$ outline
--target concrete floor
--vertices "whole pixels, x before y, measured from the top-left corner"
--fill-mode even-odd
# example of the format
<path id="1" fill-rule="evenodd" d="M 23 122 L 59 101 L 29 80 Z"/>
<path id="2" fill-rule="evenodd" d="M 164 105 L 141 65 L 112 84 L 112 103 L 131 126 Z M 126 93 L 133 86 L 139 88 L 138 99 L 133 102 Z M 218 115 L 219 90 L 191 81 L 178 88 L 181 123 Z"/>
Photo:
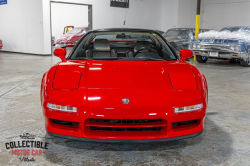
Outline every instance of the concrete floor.
<path id="1" fill-rule="evenodd" d="M 209 103 L 205 129 L 203 134 L 198 137 L 185 140 L 162 143 L 144 144 L 112 144 L 81 142 L 51 137 L 45 133 L 42 110 L 40 104 L 40 83 L 43 73 L 59 60 L 58 58 L 9 53 L 0 52 L 0 130 L 1 134 L 0 141 L 0 165 L 96 165 L 183 165 L 241 165 L 250 166 L 250 72 L 250 68 L 246 68 L 242 67 L 237 64 L 232 64 L 227 61 L 210 60 L 205 64 L 201 64 L 191 61 L 189 62 L 196 66 L 206 75 L 209 88 Z M 26 132 L 32 133 L 37 136 L 36 140 L 41 140 L 49 143 L 49 149 L 44 152 L 42 156 L 34 156 L 35 162 L 21 162 L 18 156 L 12 156 L 10 151 L 6 150 L 5 143 L 7 142 L 20 140 L 19 135 Z"/>

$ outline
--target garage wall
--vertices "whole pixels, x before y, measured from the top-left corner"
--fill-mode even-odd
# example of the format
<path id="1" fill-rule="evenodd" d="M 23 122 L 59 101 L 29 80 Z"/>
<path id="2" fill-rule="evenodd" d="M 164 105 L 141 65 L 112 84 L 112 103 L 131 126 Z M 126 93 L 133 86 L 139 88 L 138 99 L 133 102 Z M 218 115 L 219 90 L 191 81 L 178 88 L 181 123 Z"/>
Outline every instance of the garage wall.
<path id="1" fill-rule="evenodd" d="M 73 25 L 76 27 L 87 27 L 88 25 L 88 6 L 82 5 L 63 4 L 61 3 L 51 3 L 51 11 L 52 31 L 52 35 L 56 37 L 54 38 L 57 39 L 61 36 L 63 35 L 64 27 Z"/>
<path id="2" fill-rule="evenodd" d="M 162 0 L 161 9 L 161 31 L 162 29 L 165 33 L 168 29 L 172 28 L 176 28 L 178 24 L 178 14 L 179 0 Z"/>
<path id="3" fill-rule="evenodd" d="M 178 11 L 178 20 L 177 27 L 180 28 L 195 28 L 196 18 L 196 12 L 197 4 L 197 0 L 179 0 Z M 204 0 L 202 0 L 201 3 L 201 27 L 202 29 L 202 24 L 204 8 Z"/>
<path id="4" fill-rule="evenodd" d="M 203 27 L 214 29 L 221 29 L 222 27 L 229 26 L 250 26 L 250 18 L 249 20 L 250 12 L 250 1 L 248 0 L 205 0 L 204 3 L 204 10 L 203 23 L 202 21 Z"/>
<path id="5" fill-rule="evenodd" d="M 161 10 L 162 6 L 162 1 L 167 1 L 165 0 L 130 0 L 130 6 L 128 9 L 120 8 L 110 7 L 110 0 L 55 0 L 51 0 L 51 1 L 56 2 L 68 2 L 73 3 L 88 4 L 92 5 L 93 9 L 93 29 L 108 28 L 143 28 L 164 30 L 166 28 L 162 29 L 162 14 Z M 43 0 L 43 12 L 47 12 L 50 10 L 50 0 L 45 0 Z M 46 16 L 44 19 L 44 31 L 48 31 L 50 28 L 50 19 Z M 50 43 L 50 37 L 44 37 L 44 43 L 46 44 Z M 50 52 L 52 51 L 45 46 L 45 52 Z M 126 25 L 124 26 L 125 17 L 127 18 Z M 173 1 L 175 0 L 166 0 L 168 1 Z M 45 35 L 49 35 L 46 32 Z"/>
<path id="6" fill-rule="evenodd" d="M 0 18 L 0 37 L 3 41 L 4 44 L 3 51 L 19 52 L 26 53 L 46 55 L 51 54 L 51 40 L 50 11 L 50 0 L 16 0 L 9 0 L 7 5 L 0 5 L 0 15 L 5 17 Z M 120 28 L 124 27 L 129 28 L 144 28 L 161 30 L 165 31 L 170 28 L 178 26 L 177 24 L 178 12 L 177 12 L 179 0 L 130 0 L 130 8 L 128 9 L 110 7 L 110 0 L 59 0 L 65 2 L 87 4 L 91 4 L 93 8 L 93 29 L 106 28 Z M 125 16 L 127 20 L 125 27 L 124 25 Z M 51 0 L 52 1 L 58 1 L 56 0 Z"/>
<path id="7" fill-rule="evenodd" d="M 201 9 L 201 28 L 205 28 L 218 30 L 226 26 L 250 26 L 250 21 L 249 17 L 250 13 L 250 0 L 202 0 Z M 177 27 L 187 27 L 194 28 L 195 26 L 195 20 L 197 0 L 179 0 L 178 13 L 178 23 Z"/>
<path id="8" fill-rule="evenodd" d="M 0 5 L 0 37 L 3 42 L 3 51 L 7 51 L 27 53 L 38 54 L 44 54 L 43 29 L 43 21 L 42 0 L 8 0 L 8 4 L 4 5 Z"/>

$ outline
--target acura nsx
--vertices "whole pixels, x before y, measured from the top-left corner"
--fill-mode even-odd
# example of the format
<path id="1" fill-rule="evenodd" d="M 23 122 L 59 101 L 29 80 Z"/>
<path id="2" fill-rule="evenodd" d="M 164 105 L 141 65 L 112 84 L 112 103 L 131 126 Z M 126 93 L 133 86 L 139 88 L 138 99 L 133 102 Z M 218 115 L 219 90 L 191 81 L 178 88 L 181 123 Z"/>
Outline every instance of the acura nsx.
<path id="1" fill-rule="evenodd" d="M 41 103 L 45 120 L 45 128 L 50 135 L 66 138 L 87 141 L 122 142 L 130 141 L 133 142 L 149 142 L 168 141 L 194 137 L 199 135 L 203 132 L 208 98 L 208 91 L 206 79 L 203 73 L 194 66 L 184 61 L 193 55 L 191 50 L 184 49 L 180 51 L 180 59 L 177 55 L 166 39 L 157 32 L 153 30 L 133 29 L 102 29 L 90 31 L 82 37 L 67 57 L 65 49 L 59 48 L 54 51 L 54 55 L 62 59 L 60 62 L 50 68 L 43 76 L 41 86 Z"/>

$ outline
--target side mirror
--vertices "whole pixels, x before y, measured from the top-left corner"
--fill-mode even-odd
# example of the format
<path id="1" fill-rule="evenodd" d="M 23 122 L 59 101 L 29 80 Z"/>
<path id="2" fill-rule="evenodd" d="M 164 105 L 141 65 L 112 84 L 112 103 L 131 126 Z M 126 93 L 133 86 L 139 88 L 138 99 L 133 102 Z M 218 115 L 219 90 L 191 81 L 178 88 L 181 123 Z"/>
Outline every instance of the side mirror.
<path id="1" fill-rule="evenodd" d="M 181 56 L 180 60 L 183 61 L 184 61 L 189 58 L 193 56 L 193 52 L 191 50 L 187 49 L 184 49 L 180 50 L 180 58 Z"/>
<path id="2" fill-rule="evenodd" d="M 65 61 L 66 57 L 66 49 L 60 48 L 58 48 L 54 50 L 54 55 L 58 57 L 63 61 Z"/>

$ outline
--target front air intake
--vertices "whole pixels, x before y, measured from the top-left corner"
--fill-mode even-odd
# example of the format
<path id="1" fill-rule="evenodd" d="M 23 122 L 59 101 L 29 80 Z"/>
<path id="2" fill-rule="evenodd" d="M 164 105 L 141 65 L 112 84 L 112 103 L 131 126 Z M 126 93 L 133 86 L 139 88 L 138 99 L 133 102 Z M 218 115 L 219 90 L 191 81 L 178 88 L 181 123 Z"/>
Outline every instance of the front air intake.
<path id="1" fill-rule="evenodd" d="M 198 120 L 192 120 L 190 121 L 186 121 L 173 123 L 173 127 L 186 126 L 190 125 L 194 125 L 198 123 Z"/>
<path id="2" fill-rule="evenodd" d="M 69 127 L 78 127 L 79 125 L 79 123 L 66 121 L 56 120 L 53 119 L 51 120 L 53 124 L 57 125 L 61 125 Z"/>
<path id="3" fill-rule="evenodd" d="M 124 138 L 126 137 L 131 138 L 135 138 L 137 139 L 144 136 L 147 136 L 152 139 L 166 136 L 167 124 L 166 120 L 164 119 L 87 119 L 85 122 L 85 134 L 92 137 L 101 137 L 120 138 Z"/>

